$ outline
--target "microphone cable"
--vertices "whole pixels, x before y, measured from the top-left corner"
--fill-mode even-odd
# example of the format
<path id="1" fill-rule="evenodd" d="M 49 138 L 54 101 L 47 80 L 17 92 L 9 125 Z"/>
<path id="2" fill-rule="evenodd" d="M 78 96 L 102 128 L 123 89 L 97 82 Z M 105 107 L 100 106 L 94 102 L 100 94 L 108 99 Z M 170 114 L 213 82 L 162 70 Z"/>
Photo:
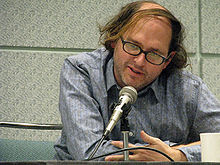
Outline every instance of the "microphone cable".
<path id="1" fill-rule="evenodd" d="M 95 159 L 93 157 L 97 151 L 103 141 L 106 137 L 104 134 L 101 139 L 100 139 L 98 143 L 95 147 L 91 154 L 90 155 L 88 159 L 88 160 L 92 159 L 91 160 Z"/>
<path id="2" fill-rule="evenodd" d="M 83 161 L 89 161 L 103 157 L 104 157 L 114 154 L 121 152 L 132 150 L 142 149 L 147 150 L 153 151 L 158 153 L 162 155 L 168 159 L 172 162 L 174 162 L 174 160 L 169 156 L 163 152 L 153 148 L 147 147 L 135 147 L 131 148 L 125 148 L 115 151 L 105 154 L 91 158 L 86 159 Z"/>

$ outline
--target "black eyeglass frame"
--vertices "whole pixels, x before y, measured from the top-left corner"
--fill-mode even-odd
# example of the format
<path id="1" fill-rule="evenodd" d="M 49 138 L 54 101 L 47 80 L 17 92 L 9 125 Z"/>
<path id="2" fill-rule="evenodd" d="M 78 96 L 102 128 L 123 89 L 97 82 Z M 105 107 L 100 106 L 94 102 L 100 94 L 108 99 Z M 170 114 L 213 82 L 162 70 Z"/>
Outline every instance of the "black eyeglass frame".
<path id="1" fill-rule="evenodd" d="M 137 56 L 141 54 L 142 53 L 146 54 L 145 55 L 145 59 L 150 63 L 154 65 L 161 65 L 162 64 L 170 58 L 170 54 L 169 53 L 168 57 L 164 57 L 164 56 L 152 51 L 144 51 L 141 47 L 136 44 L 125 40 L 121 37 L 119 38 L 121 39 L 123 46 L 123 50 L 127 53 L 133 56 Z M 152 62 L 148 60 L 147 56 L 149 55 L 147 54 L 151 52 L 155 53 L 154 54 L 159 56 L 163 59 L 161 63 L 159 64 L 152 63 Z M 140 50 L 141 51 L 137 54 L 134 54 L 130 53 L 125 50 L 125 44 L 127 43 L 137 46 Z"/>

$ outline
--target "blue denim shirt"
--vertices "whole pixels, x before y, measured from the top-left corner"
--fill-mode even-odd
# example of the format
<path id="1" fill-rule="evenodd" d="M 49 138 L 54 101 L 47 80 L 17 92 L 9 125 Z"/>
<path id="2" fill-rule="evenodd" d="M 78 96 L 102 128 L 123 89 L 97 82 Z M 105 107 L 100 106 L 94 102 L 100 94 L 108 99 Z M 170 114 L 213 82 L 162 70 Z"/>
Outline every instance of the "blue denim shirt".
<path id="1" fill-rule="evenodd" d="M 118 101 L 118 96 L 120 89 L 115 80 L 113 73 L 113 60 L 108 51 L 103 47 L 92 52 L 82 53 L 76 56 L 72 56 L 66 59 L 61 72 L 60 81 L 60 97 L 59 108 L 63 125 L 62 135 L 55 146 L 56 154 L 55 158 L 61 160 L 71 159 L 76 160 L 82 160 L 88 158 L 95 146 L 102 136 L 104 130 L 107 125 L 112 113 L 110 106 L 113 103 Z M 138 92 L 138 96 L 137 100 L 132 106 L 128 117 L 130 129 L 135 135 L 129 138 L 129 142 L 138 145 L 146 145 L 140 137 L 140 131 L 143 130 L 150 135 L 159 138 L 167 144 L 185 144 L 200 140 L 199 134 L 203 132 L 220 132 L 220 104 L 201 79 L 186 71 L 177 70 L 168 76 L 163 73 L 152 83 L 142 90 Z M 120 122 L 118 122 L 108 138 L 100 147 L 96 154 L 99 155 L 113 151 L 119 150 L 109 143 L 113 140 L 122 140 L 122 134 L 120 128 Z M 201 161 L 200 145 L 195 146 L 179 148 L 185 153 L 189 161 Z"/>

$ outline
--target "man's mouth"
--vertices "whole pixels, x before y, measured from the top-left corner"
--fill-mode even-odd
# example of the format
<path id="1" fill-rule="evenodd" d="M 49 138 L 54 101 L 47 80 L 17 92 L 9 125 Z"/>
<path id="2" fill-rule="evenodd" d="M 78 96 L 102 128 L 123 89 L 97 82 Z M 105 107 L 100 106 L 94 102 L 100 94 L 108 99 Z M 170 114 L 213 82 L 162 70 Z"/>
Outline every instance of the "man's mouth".
<path id="1" fill-rule="evenodd" d="M 130 70 L 137 74 L 144 74 L 142 72 L 138 71 L 138 70 L 131 67 L 129 67 Z"/>

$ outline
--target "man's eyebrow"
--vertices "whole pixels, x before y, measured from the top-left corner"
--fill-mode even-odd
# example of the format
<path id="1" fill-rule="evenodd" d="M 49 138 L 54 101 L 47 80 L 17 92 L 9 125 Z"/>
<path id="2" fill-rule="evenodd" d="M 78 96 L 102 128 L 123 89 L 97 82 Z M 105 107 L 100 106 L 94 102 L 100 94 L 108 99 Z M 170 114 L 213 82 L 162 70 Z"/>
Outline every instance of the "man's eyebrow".
<path id="1" fill-rule="evenodd" d="M 139 46 L 143 49 L 143 47 L 142 43 L 138 42 L 139 41 L 132 39 L 134 38 L 128 37 L 127 36 L 127 40 L 133 43 L 138 45 Z M 151 47 L 150 50 L 153 50 L 151 51 L 157 52 L 161 55 L 163 55 L 163 52 L 160 50 L 156 48 Z M 144 51 L 145 51 L 145 50 L 144 49 Z"/>
<path id="2" fill-rule="evenodd" d="M 159 49 L 151 48 L 151 50 L 154 50 L 152 51 L 157 52 L 161 55 L 163 55 L 163 54 Z"/>
<path id="3" fill-rule="evenodd" d="M 143 47 L 142 43 L 139 42 L 135 40 L 130 37 L 127 37 L 127 40 L 131 42 L 140 46 L 141 47 Z"/>

